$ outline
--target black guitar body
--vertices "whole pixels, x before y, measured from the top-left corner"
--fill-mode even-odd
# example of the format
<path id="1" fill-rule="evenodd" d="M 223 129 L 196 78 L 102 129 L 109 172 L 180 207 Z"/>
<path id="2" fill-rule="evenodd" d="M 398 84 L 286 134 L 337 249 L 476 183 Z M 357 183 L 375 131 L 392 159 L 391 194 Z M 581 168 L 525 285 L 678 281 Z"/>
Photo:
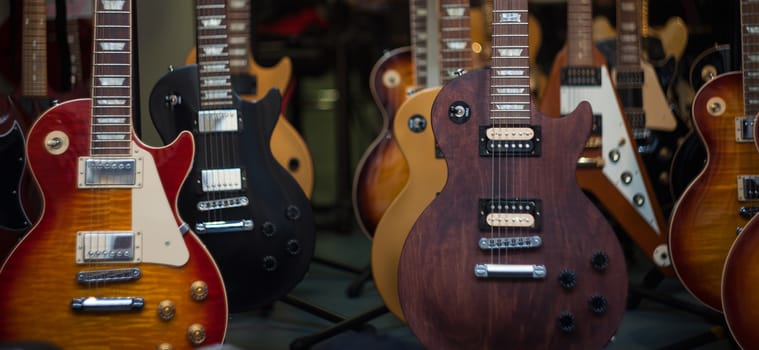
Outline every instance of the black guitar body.
<path id="1" fill-rule="evenodd" d="M 196 151 L 192 169 L 179 194 L 179 215 L 204 242 L 219 266 L 226 286 L 230 312 L 246 311 L 267 305 L 291 291 L 307 272 L 314 249 L 315 232 L 312 208 L 301 188 L 292 177 L 271 155 L 270 139 L 279 115 L 281 96 L 274 88 L 263 99 L 256 102 L 246 102 L 234 93 L 234 104 L 237 110 L 238 132 L 199 133 L 197 122 L 200 103 L 198 65 L 191 65 L 176 69 L 162 77 L 153 88 L 149 101 L 152 120 L 164 142 L 171 140 L 182 130 L 190 130 L 195 137 Z M 201 173 L 204 169 L 241 169 L 242 190 L 203 192 Z M 206 209 L 200 210 L 201 201 L 207 204 Z"/>
<path id="2" fill-rule="evenodd" d="M 0 134 L 0 163 L 4 169 L 0 172 L 0 206 L 0 231 L 12 231 L 18 233 L 18 238 L 20 238 L 21 234 L 30 228 L 31 224 L 24 210 L 20 195 L 21 183 L 25 168 L 25 147 L 24 134 L 18 122 L 12 121 L 8 130 L 4 133 Z"/>

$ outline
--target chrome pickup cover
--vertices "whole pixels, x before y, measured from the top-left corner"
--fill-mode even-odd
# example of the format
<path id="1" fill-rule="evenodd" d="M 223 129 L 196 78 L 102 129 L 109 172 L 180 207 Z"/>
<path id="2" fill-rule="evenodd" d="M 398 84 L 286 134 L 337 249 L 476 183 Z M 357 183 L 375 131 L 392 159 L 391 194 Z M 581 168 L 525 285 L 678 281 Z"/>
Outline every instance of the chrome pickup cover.
<path id="1" fill-rule="evenodd" d="M 133 188 L 142 186 L 142 158 L 102 158 L 80 157 L 78 163 L 78 188 Z"/>
<path id="2" fill-rule="evenodd" d="M 478 245 L 483 250 L 506 249 L 519 249 L 536 248 L 542 245 L 542 239 L 538 236 L 531 236 L 527 237 L 509 237 L 487 238 L 480 238 Z"/>
<path id="3" fill-rule="evenodd" d="M 79 264 L 94 262 L 137 262 L 141 261 L 142 247 L 140 234 L 132 232 L 77 232 L 76 259 Z"/>
<path id="4" fill-rule="evenodd" d="M 201 170 L 201 177 L 202 191 L 205 192 L 234 191 L 238 191 L 242 189 L 243 183 L 242 172 L 240 168 L 231 168 L 227 169 L 207 169 Z"/>
<path id="5" fill-rule="evenodd" d="M 235 132 L 239 131 L 238 124 L 237 110 L 233 109 L 227 109 L 223 110 L 207 110 L 199 111 L 198 116 L 198 131 L 201 133 L 226 132 Z"/>

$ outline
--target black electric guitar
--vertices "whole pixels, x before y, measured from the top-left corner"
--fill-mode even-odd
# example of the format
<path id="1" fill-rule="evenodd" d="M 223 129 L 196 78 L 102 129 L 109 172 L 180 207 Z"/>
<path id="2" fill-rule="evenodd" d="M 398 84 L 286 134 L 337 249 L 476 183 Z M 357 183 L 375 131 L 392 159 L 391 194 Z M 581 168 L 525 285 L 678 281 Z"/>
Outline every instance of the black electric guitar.
<path id="1" fill-rule="evenodd" d="M 492 68 L 466 74 L 445 84 L 433 104 L 431 113 L 433 132 L 447 163 L 448 178 L 440 193 L 418 218 L 407 238 L 401 254 L 398 272 L 398 289 L 402 310 L 414 335 L 429 349 L 600 349 L 610 341 L 623 317 L 627 290 L 627 272 L 621 248 L 609 224 L 590 200 L 582 193 L 575 176 L 576 163 L 590 134 L 592 111 L 587 101 L 582 103 L 565 118 L 550 118 L 539 113 L 531 102 L 529 65 L 527 0 L 493 0 Z"/>
<path id="2" fill-rule="evenodd" d="M 315 236 L 312 209 L 302 189 L 293 178 L 274 158 L 270 146 L 270 139 L 280 111 L 281 97 L 277 89 L 272 89 L 256 103 L 242 100 L 232 91 L 229 64 L 225 0 L 197 0 L 197 64 L 179 68 L 162 77 L 153 88 L 148 102 L 153 122 L 163 140 L 170 140 L 183 130 L 192 131 L 196 141 L 196 152 L 192 171 L 181 190 L 178 207 L 180 215 L 202 239 L 214 257 L 224 277 L 231 312 L 245 311 L 268 304 L 287 293 L 303 278 L 313 254 Z"/>

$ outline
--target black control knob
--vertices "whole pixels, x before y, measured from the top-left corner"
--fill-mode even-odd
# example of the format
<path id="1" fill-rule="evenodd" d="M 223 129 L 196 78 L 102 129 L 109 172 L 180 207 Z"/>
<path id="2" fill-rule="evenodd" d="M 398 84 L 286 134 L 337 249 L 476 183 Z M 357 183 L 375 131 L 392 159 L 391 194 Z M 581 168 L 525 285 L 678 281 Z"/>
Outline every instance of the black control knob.
<path id="1" fill-rule="evenodd" d="M 277 264 L 278 266 L 277 260 L 275 257 L 271 256 L 265 256 L 262 261 L 264 270 L 269 271 L 273 271 L 277 269 Z"/>
<path id="2" fill-rule="evenodd" d="M 590 297 L 588 302 L 591 309 L 595 314 L 601 314 L 605 313 L 608 308 L 608 301 L 603 295 L 599 294 L 595 294 Z"/>
<path id="3" fill-rule="evenodd" d="M 263 224 L 261 229 L 263 234 L 268 237 L 270 237 L 274 235 L 276 231 L 276 227 L 274 223 L 268 221 Z"/>
<path id="4" fill-rule="evenodd" d="M 609 257 L 607 253 L 602 251 L 594 252 L 591 258 L 591 264 L 593 268 L 599 271 L 603 271 L 607 269 L 609 265 Z"/>
<path id="5" fill-rule="evenodd" d="M 577 284 L 577 280 L 575 271 L 568 269 L 563 269 L 559 274 L 558 279 L 559 283 L 563 288 L 568 289 L 574 288 Z"/>
<path id="6" fill-rule="evenodd" d="M 301 251 L 301 247 L 299 241 L 295 239 L 292 239 L 287 242 L 286 247 L 287 252 L 292 255 L 296 255 L 300 253 Z"/>
<path id="7" fill-rule="evenodd" d="M 291 220 L 295 220 L 299 219 L 301 215 L 301 211 L 300 210 L 297 206 L 293 205 L 289 205 L 286 209 L 286 210 L 285 214 L 287 218 Z"/>
<path id="8" fill-rule="evenodd" d="M 576 325 L 576 318 L 572 313 L 568 312 L 562 312 L 558 319 L 558 325 L 561 330 L 567 333 L 571 333 L 575 329 Z"/>

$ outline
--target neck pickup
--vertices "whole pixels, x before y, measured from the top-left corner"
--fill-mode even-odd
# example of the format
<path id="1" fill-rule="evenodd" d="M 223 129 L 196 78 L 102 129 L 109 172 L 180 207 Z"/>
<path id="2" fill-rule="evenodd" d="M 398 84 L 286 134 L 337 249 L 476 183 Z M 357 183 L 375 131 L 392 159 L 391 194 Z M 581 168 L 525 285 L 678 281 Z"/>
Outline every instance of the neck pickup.
<path id="1" fill-rule="evenodd" d="M 230 132 L 236 132 L 240 131 L 240 126 L 238 122 L 237 111 L 236 109 L 225 109 L 221 110 L 203 110 L 198 112 L 198 132 L 203 133 Z"/>

